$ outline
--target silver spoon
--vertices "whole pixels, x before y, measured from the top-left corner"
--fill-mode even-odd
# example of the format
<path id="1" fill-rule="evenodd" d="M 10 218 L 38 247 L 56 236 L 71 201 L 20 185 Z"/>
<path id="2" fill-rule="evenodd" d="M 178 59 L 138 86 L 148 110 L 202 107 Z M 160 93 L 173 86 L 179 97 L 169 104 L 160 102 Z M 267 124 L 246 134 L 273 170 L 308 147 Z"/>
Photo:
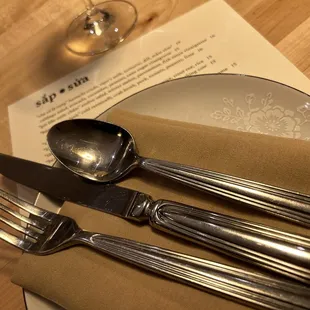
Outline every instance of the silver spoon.
<path id="1" fill-rule="evenodd" d="M 276 187 L 215 172 L 160 160 L 140 157 L 137 153 L 134 138 L 125 129 L 113 124 L 96 120 L 86 119 L 75 119 L 61 122 L 55 125 L 49 130 L 47 138 L 50 149 L 59 162 L 75 173 L 85 178 L 100 182 L 111 182 L 120 179 L 135 167 L 140 167 L 197 189 L 202 190 L 220 197 L 241 203 L 247 204 L 274 215 L 310 227 L 310 196 L 305 195 Z"/>

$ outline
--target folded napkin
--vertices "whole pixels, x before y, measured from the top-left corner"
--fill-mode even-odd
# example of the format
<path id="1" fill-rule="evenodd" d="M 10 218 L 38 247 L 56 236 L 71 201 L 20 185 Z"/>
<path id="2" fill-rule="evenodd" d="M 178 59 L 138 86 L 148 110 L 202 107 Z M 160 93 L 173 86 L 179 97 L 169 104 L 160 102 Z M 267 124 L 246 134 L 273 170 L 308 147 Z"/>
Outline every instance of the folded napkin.
<path id="1" fill-rule="evenodd" d="M 49 256 L 37 256 L 24 254 L 17 265 L 12 281 L 17 284 L 46 298 L 51 300 L 67 309 L 109 309 L 167 309 L 171 310 L 190 309 L 235 310 L 249 308 L 239 304 L 141 270 L 82 246 L 77 246 Z M 310 142 L 247 133 L 144 116 L 121 110 L 115 110 L 107 117 L 109 121 L 127 128 L 133 134 L 140 155 L 201 167 L 303 192 L 310 193 L 309 171 L 310 163 Z M 74 218 L 82 228 L 92 231 L 124 237 L 228 264 L 250 270 L 259 270 L 241 262 L 151 229 L 148 225 L 141 226 L 123 219 L 70 203 L 65 203 L 60 213 Z M 137 169 L 118 185 L 148 193 L 155 199 L 162 198 L 172 200 L 270 225 L 282 229 L 297 233 L 306 234 L 307 230 L 272 217 L 247 207 L 227 202 L 186 187 L 144 171 Z"/>

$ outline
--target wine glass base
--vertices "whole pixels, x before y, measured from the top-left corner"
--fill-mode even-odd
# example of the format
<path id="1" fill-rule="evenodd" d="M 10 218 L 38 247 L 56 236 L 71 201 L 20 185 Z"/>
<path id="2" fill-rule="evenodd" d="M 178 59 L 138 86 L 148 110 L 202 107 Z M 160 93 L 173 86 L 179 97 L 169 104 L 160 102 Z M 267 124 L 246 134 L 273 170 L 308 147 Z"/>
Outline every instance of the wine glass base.
<path id="1" fill-rule="evenodd" d="M 67 29 L 66 46 L 71 52 L 81 55 L 88 56 L 96 55 L 104 52 L 114 47 L 125 39 L 131 32 L 133 30 L 137 20 L 137 12 L 134 6 L 127 1 L 119 0 L 114 0 L 96 4 L 91 11 L 86 11 L 82 13 L 73 20 Z"/>

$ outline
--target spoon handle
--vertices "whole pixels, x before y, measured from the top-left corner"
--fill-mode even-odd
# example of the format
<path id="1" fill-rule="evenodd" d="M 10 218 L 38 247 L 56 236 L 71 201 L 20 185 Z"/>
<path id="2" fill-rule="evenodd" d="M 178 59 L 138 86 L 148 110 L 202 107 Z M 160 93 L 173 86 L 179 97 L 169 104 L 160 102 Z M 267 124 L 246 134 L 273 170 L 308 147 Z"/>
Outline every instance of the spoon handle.
<path id="1" fill-rule="evenodd" d="M 217 196 L 254 207 L 260 210 L 299 224 L 303 226 L 310 227 L 310 196 L 265 184 L 244 179 L 216 172 L 154 159 L 143 159 L 141 162 L 141 167 L 147 170 L 174 180 L 189 186 L 209 193 Z"/>
<path id="2" fill-rule="evenodd" d="M 290 277 L 297 280 L 310 284 L 310 240 L 306 237 L 282 231 L 266 226 L 225 215 L 215 213 L 171 201 L 160 200 L 152 203 L 147 210 L 149 221 L 151 226 L 162 231 L 178 236 L 221 252 L 225 254 L 276 272 Z"/>

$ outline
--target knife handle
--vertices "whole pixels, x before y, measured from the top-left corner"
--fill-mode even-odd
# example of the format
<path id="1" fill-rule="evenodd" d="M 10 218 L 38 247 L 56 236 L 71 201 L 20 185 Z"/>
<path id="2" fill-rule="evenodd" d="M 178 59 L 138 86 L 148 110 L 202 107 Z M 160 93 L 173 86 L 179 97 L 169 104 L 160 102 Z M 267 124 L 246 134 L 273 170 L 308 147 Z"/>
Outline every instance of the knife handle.
<path id="1" fill-rule="evenodd" d="M 171 201 L 160 200 L 152 203 L 148 208 L 149 221 L 151 226 L 155 228 L 178 236 L 237 258 L 242 260 L 268 269 L 300 281 L 310 284 L 310 239 L 303 236 L 281 231 L 270 227 L 228 216 L 207 211 Z"/>
<path id="2" fill-rule="evenodd" d="M 141 158 L 139 165 L 147 170 L 179 182 L 194 188 L 207 192 L 216 196 L 254 207 L 264 212 L 270 213 L 275 216 L 284 218 L 290 221 L 296 222 L 303 226 L 310 227 L 310 196 L 277 187 L 212 171 L 155 159 L 147 159 Z"/>

